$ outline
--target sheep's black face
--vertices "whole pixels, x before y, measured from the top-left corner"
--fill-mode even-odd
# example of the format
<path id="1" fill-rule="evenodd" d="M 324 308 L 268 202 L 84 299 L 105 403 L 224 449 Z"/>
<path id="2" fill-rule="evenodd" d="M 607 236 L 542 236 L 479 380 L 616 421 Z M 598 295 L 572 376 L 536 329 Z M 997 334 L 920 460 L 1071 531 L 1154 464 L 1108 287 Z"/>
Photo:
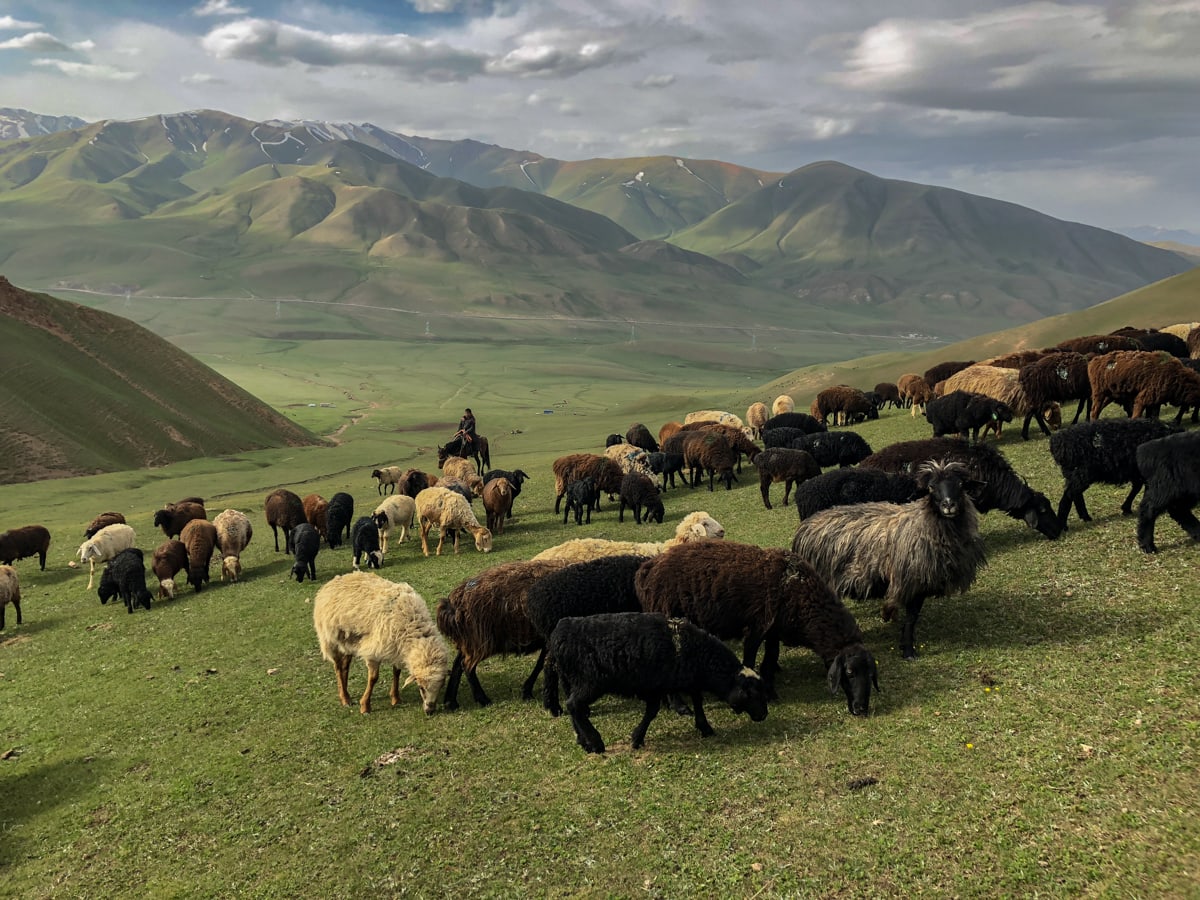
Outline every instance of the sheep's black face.
<path id="1" fill-rule="evenodd" d="M 727 701 L 734 712 L 738 714 L 745 713 L 755 722 L 764 720 L 768 715 L 767 689 L 759 676 L 752 670 L 745 669 L 736 676 L 734 688 Z"/>
<path id="2" fill-rule="evenodd" d="M 1024 521 L 1051 540 L 1057 539 L 1062 533 L 1064 529 L 1063 523 L 1058 517 L 1050 502 L 1046 496 L 1040 493 L 1035 493 L 1031 503 L 1027 507 L 1023 517 Z"/>
<path id="3" fill-rule="evenodd" d="M 651 498 L 646 505 L 646 513 L 645 517 L 647 521 L 661 523 L 664 521 L 665 513 L 664 506 L 660 498 Z"/>
<path id="4" fill-rule="evenodd" d="M 298 583 L 302 583 L 307 573 L 307 568 L 304 563 L 296 562 L 292 568 L 292 574 L 296 579 Z"/>
<path id="5" fill-rule="evenodd" d="M 860 645 L 843 650 L 835 659 L 828 672 L 828 682 L 831 693 L 836 694 L 839 688 L 843 691 L 847 699 L 848 709 L 852 715 L 865 716 L 869 714 L 870 695 L 872 686 L 878 691 L 877 667 L 872 653 Z"/>
<path id="6" fill-rule="evenodd" d="M 932 502 L 940 515 L 947 518 L 953 518 L 959 515 L 964 503 L 964 497 L 963 482 L 957 477 L 952 475 L 934 479 L 929 486 Z"/>

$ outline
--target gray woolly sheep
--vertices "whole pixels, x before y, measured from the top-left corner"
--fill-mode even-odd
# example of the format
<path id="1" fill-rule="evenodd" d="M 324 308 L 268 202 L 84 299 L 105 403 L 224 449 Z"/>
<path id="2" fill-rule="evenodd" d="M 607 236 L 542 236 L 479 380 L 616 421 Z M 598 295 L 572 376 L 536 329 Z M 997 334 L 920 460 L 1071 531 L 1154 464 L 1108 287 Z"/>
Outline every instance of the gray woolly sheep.
<path id="1" fill-rule="evenodd" d="M 760 678 L 740 665 L 735 655 L 720 641 L 688 622 L 640 612 L 564 618 L 549 639 L 548 665 L 570 689 L 565 702 L 579 744 L 587 753 L 604 753 L 606 744 L 590 720 L 591 704 L 608 693 L 639 698 L 645 703 L 645 714 L 630 736 L 633 750 L 643 746 L 647 729 L 667 696 L 679 693 L 692 697 L 696 728 L 705 738 L 715 733 L 703 711 L 703 693 L 713 693 L 728 703 L 735 713 L 747 713 L 754 722 L 767 718 L 767 701 Z"/>
<path id="2" fill-rule="evenodd" d="M 111 524 L 126 524 L 125 516 L 121 513 L 117 512 L 105 512 L 96 516 L 87 527 L 85 531 L 85 538 L 91 538 L 102 528 Z"/>
<path id="3" fill-rule="evenodd" d="M 1193 430 L 1153 440 L 1139 446 L 1137 450 L 1137 464 L 1146 488 L 1139 510 L 1137 537 L 1140 548 L 1147 553 L 1157 552 L 1154 536 L 1156 519 L 1165 512 L 1180 525 L 1192 540 L 1200 542 L 1200 522 L 1192 511 L 1200 501 L 1200 431 Z"/>
<path id="4" fill-rule="evenodd" d="M 400 466 L 387 466 L 372 470 L 371 477 L 377 479 L 377 494 L 383 496 L 385 486 L 389 488 L 388 493 L 395 493 L 398 485 L 406 472 Z"/>
<path id="5" fill-rule="evenodd" d="M 174 580 L 177 574 L 188 569 L 187 547 L 180 540 L 168 540 L 159 545 L 153 553 L 151 568 L 154 573 L 159 579 L 160 585 L 158 593 L 158 599 L 168 598 L 174 599 L 176 587 Z"/>
<path id="6" fill-rule="evenodd" d="M 0 533 L 0 564 L 10 565 L 15 561 L 36 555 L 39 559 L 40 570 L 44 572 L 47 553 L 51 538 L 50 532 L 43 525 L 27 525 Z"/>
<path id="7" fill-rule="evenodd" d="M 189 522 L 196 519 L 207 519 L 207 514 L 203 504 L 190 500 L 184 500 L 167 505 L 156 511 L 153 521 L 153 526 L 161 528 L 165 536 L 169 539 L 180 535 L 185 525 Z"/>
<path id="8" fill-rule="evenodd" d="M 416 507 L 415 499 L 401 494 L 397 494 L 385 498 L 374 510 L 373 516 L 379 532 L 382 552 L 386 554 L 391 529 L 398 529 L 397 542 L 405 542 L 408 538 L 410 529 L 414 520 Z"/>
<path id="9" fill-rule="evenodd" d="M 275 541 L 275 551 L 279 553 L 278 530 L 282 528 L 285 538 L 285 551 L 289 553 L 294 551 L 291 535 L 295 527 L 306 521 L 302 499 L 297 494 L 285 488 L 280 488 L 267 495 L 264 502 L 264 511 L 267 523 L 272 529 Z"/>
<path id="10" fill-rule="evenodd" d="M 726 411 L 710 409 L 690 412 L 684 416 L 683 424 L 710 422 L 732 426 L 740 431 L 744 426 L 742 419 L 733 414 Z"/>
<path id="11" fill-rule="evenodd" d="M 91 590 L 94 578 L 94 567 L 96 562 L 106 562 L 116 556 L 120 551 L 133 547 L 136 540 L 134 529 L 126 524 L 113 524 L 103 528 L 91 538 L 83 542 L 77 551 L 81 563 L 89 563 L 89 581 L 86 589 Z M 6 554 L 0 554 L 0 561 L 9 562 L 5 558 Z M 48 531 L 45 539 L 48 544 Z M 40 528 L 40 526 L 29 526 L 35 528 Z M 4 541 L 0 540 L 0 546 Z"/>
<path id="12" fill-rule="evenodd" d="M 692 541 L 725 538 L 724 527 L 703 510 L 687 514 L 676 528 L 674 537 L 662 542 L 645 542 L 619 541 L 594 538 L 573 539 L 542 551 L 533 557 L 533 561 L 550 560 L 561 560 L 569 562 L 582 562 L 605 556 L 628 554 L 646 556 L 656 555 L 669 547 Z"/>
<path id="13" fill-rule="evenodd" d="M 863 599 L 883 597 L 883 618 L 886 622 L 902 611 L 900 650 L 905 659 L 916 659 L 916 625 L 926 598 L 963 592 L 973 584 L 978 569 L 986 563 L 976 510 L 968 492 L 972 484 L 965 466 L 957 463 L 926 462 L 914 473 L 926 496 L 906 504 L 868 503 L 828 508 L 801 521 L 792 541 L 792 551 L 809 562 L 839 595 Z"/>
<path id="14" fill-rule="evenodd" d="M 10 565 L 0 565 L 0 631 L 5 629 L 5 607 L 11 603 L 16 611 L 16 624 L 23 624 L 19 579 L 15 569 Z"/>
<path id="15" fill-rule="evenodd" d="M 831 470 L 805 481 L 797 487 L 795 503 L 799 519 L 805 519 L 819 511 L 830 507 L 877 501 L 895 503 L 906 503 L 918 499 L 921 493 L 916 481 L 908 474 L 894 474 L 873 469 L 855 468 Z"/>
<path id="16" fill-rule="evenodd" d="M 803 450 L 779 447 L 773 447 L 765 450 L 756 457 L 755 464 L 759 473 L 761 494 L 764 505 L 768 510 L 772 509 L 769 494 L 770 484 L 785 483 L 783 505 L 787 506 L 792 487 L 820 474 L 821 468 L 809 453 Z"/>
<path id="17" fill-rule="evenodd" d="M 354 518 L 354 501 L 352 496 L 345 492 L 337 492 L 330 498 L 328 507 L 326 511 L 326 539 L 328 546 L 332 549 L 337 549 L 345 539 L 349 539 Z"/>
<path id="18" fill-rule="evenodd" d="M 289 578 L 295 578 L 298 583 L 302 583 L 307 575 L 311 580 L 316 581 L 315 559 L 320 549 L 320 535 L 314 527 L 307 523 L 302 523 L 294 529 L 292 540 L 294 562 L 289 573 Z"/>
<path id="19" fill-rule="evenodd" d="M 416 681 L 425 713 L 433 714 L 448 671 L 448 651 L 445 643 L 435 628 L 427 603 L 409 584 L 388 581 L 373 573 L 354 572 L 334 577 L 319 590 L 313 604 L 313 621 L 322 656 L 335 666 L 339 699 L 343 706 L 349 706 L 348 675 L 350 664 L 355 656 L 362 658 L 367 668 L 368 676 L 366 688 L 359 702 L 360 714 L 371 712 L 371 697 L 382 663 L 394 667 L 390 696 L 392 707 L 399 703 L 400 672 L 405 669 L 409 674 L 403 686 Z"/>
<path id="20" fill-rule="evenodd" d="M 222 583 L 228 577 L 231 582 L 237 582 L 242 574 L 242 567 L 240 557 L 252 538 L 253 532 L 251 521 L 244 513 L 234 509 L 226 509 L 213 520 L 217 538 L 217 545 L 222 557 Z"/>
<path id="21" fill-rule="evenodd" d="M 629 443 L 622 442 L 605 448 L 605 456 L 619 465 L 623 475 L 632 472 L 647 475 L 652 474 L 648 459 L 649 454 L 646 450 Z"/>
<path id="22" fill-rule="evenodd" d="M 623 477 L 619 491 L 619 512 L 618 521 L 623 523 L 623 514 L 626 507 L 632 510 L 636 524 L 642 524 L 643 515 L 648 523 L 662 523 L 665 515 L 663 503 L 657 484 L 647 475 L 631 472 Z"/>
<path id="23" fill-rule="evenodd" d="M 452 533 L 453 553 L 458 554 L 458 532 L 462 530 L 471 532 L 477 550 L 486 553 L 492 550 L 492 534 L 487 528 L 479 524 L 468 502 L 453 491 L 435 486 L 421 491 L 416 498 L 416 509 L 420 530 L 423 555 L 429 556 L 428 533 L 432 527 L 439 527 L 439 539 L 435 554 L 440 556 L 443 544 L 448 532 Z"/>
<path id="24" fill-rule="evenodd" d="M 782 549 L 723 541 L 689 543 L 672 548 L 642 564 L 634 578 L 639 599 L 645 611 L 683 617 L 724 640 L 743 638 L 743 665 L 753 669 L 760 644 L 765 648 L 760 671 L 770 699 L 775 697 L 774 681 L 781 644 L 811 648 L 823 661 L 831 691 L 844 690 L 851 714 L 867 715 L 872 683 L 878 690 L 875 660 L 863 644 L 861 631 L 850 613 L 810 564 Z"/>
<path id="25" fill-rule="evenodd" d="M 381 568 L 383 556 L 380 546 L 379 529 L 374 519 L 370 516 L 362 516 L 356 520 L 352 528 L 351 539 L 351 544 L 353 552 L 353 568 L 357 570 L 360 566 L 360 562 L 365 562 L 366 567 L 377 569 Z"/>
<path id="26" fill-rule="evenodd" d="M 209 568 L 212 554 L 217 542 L 217 532 L 212 523 L 202 519 L 194 519 L 186 524 L 179 538 L 188 551 L 188 583 L 192 585 L 198 593 L 204 584 L 210 581 Z"/>

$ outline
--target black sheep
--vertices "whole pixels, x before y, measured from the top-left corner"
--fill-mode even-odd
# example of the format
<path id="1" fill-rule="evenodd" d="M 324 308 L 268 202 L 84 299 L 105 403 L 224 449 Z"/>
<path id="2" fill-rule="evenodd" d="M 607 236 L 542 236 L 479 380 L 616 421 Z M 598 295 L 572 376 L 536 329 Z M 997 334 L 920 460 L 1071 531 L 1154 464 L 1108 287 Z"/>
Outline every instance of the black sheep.
<path id="1" fill-rule="evenodd" d="M 787 446 L 808 452 L 820 467 L 840 466 L 847 467 L 859 463 L 874 451 L 863 437 L 854 431 L 843 431 L 834 433 L 819 433 L 807 435 L 796 439 Z"/>
<path id="2" fill-rule="evenodd" d="M 765 448 L 786 447 L 791 447 L 793 442 L 810 434 L 823 433 L 828 433 L 826 429 L 820 432 L 808 432 L 801 428 L 786 426 L 779 426 L 772 428 L 764 429 L 762 433 L 762 439 Z"/>
<path id="3" fill-rule="evenodd" d="M 1131 515 L 1133 501 L 1144 485 L 1137 463 L 1137 449 L 1142 444 L 1165 436 L 1176 430 L 1169 425 L 1156 419 L 1137 419 L 1111 418 L 1074 425 L 1053 434 L 1049 441 L 1050 452 L 1063 474 L 1065 485 L 1057 514 L 1065 529 L 1073 502 L 1081 521 L 1091 521 L 1084 499 L 1084 492 L 1093 484 L 1130 484 L 1131 488 L 1120 509 L 1123 515 Z"/>
<path id="4" fill-rule="evenodd" d="M 151 606 L 151 595 L 146 585 L 146 580 L 143 550 L 136 548 L 128 548 L 118 553 L 106 566 L 99 581 L 98 593 L 101 604 L 106 604 L 112 597 L 119 596 L 124 602 L 128 613 L 133 614 L 135 605 L 139 605 L 148 610 Z"/>
<path id="5" fill-rule="evenodd" d="M 665 512 L 658 486 L 649 476 L 634 472 L 624 474 L 619 491 L 619 510 L 618 521 L 623 523 L 623 514 L 626 506 L 632 510 L 636 524 L 641 524 L 643 516 L 649 524 L 653 522 L 663 523 Z"/>
<path id="6" fill-rule="evenodd" d="M 1048 499 L 1041 492 L 1035 491 L 1016 473 L 1000 451 L 986 444 L 970 446 L 957 438 L 942 437 L 896 443 L 877 451 L 860 463 L 860 467 L 913 475 L 921 464 L 933 460 L 961 462 L 966 465 L 972 479 L 983 484 L 972 487 L 971 496 L 979 513 L 984 514 L 993 509 L 1000 509 L 1015 519 L 1021 520 L 1051 540 L 1058 538 L 1063 530 L 1062 522 Z"/>
<path id="7" fill-rule="evenodd" d="M 648 463 L 653 473 L 661 476 L 662 480 L 661 490 L 665 491 L 669 482 L 672 488 L 676 487 L 675 475 L 680 473 L 681 477 L 685 461 L 683 454 L 678 452 L 661 451 L 648 454 Z"/>
<path id="8" fill-rule="evenodd" d="M 735 713 L 747 713 L 753 721 L 763 721 L 768 712 L 765 688 L 756 674 L 743 668 L 733 653 L 721 641 L 688 622 L 652 614 L 628 612 L 561 619 L 548 641 L 547 665 L 569 689 L 565 702 L 580 746 L 588 753 L 604 753 L 604 741 L 590 720 L 590 707 L 599 697 L 610 693 L 639 698 L 645 703 L 645 714 L 630 736 L 633 749 L 642 748 L 647 730 L 668 694 L 685 694 L 692 698 L 696 729 L 705 737 L 715 733 L 703 711 L 703 694 L 709 691 L 727 702 Z"/>
<path id="9" fill-rule="evenodd" d="M 331 550 L 339 547 L 345 538 L 350 537 L 350 531 L 354 516 L 354 500 L 350 494 L 343 492 L 336 492 L 330 500 L 326 513 L 326 539 Z"/>
<path id="10" fill-rule="evenodd" d="M 575 480 L 567 485 L 564 495 L 566 501 L 563 514 L 563 524 L 566 524 L 572 511 L 574 512 L 576 526 L 584 523 L 584 515 L 586 511 L 586 522 L 590 525 L 592 508 L 599 505 L 599 492 L 596 488 L 591 476 Z"/>
<path id="11" fill-rule="evenodd" d="M 824 432 L 828 430 L 827 426 L 811 415 L 806 413 L 793 411 L 777 414 L 768 419 L 762 426 L 763 431 L 780 428 L 796 428 L 806 433 Z"/>
<path id="12" fill-rule="evenodd" d="M 625 443 L 624 439 L 620 434 L 614 433 L 610 433 L 605 440 L 605 448 Z"/>
<path id="13" fill-rule="evenodd" d="M 1177 522 L 1193 540 L 1200 541 L 1200 522 L 1192 511 L 1200 501 L 1200 431 L 1190 431 L 1171 435 L 1142 444 L 1136 451 L 1137 464 L 1146 488 L 1139 510 L 1137 537 L 1140 548 L 1147 553 L 1157 553 L 1154 537 L 1156 519 L 1164 512 Z"/>
<path id="14" fill-rule="evenodd" d="M 302 583 L 306 575 L 312 580 L 316 580 L 315 558 L 320 550 L 320 534 L 314 526 L 304 522 L 293 530 L 292 540 L 294 551 L 294 562 L 290 575 L 296 579 L 298 583 Z"/>
<path id="15" fill-rule="evenodd" d="M 784 482 L 783 506 L 787 506 L 791 489 L 807 480 L 820 474 L 821 468 L 811 454 L 803 450 L 780 447 L 771 447 L 758 454 L 754 463 L 758 470 L 760 479 L 760 489 L 764 505 L 768 509 L 772 509 L 769 496 L 769 491 L 771 484 Z"/>
<path id="16" fill-rule="evenodd" d="M 354 523 L 351 538 L 353 553 L 353 569 L 359 569 L 361 560 L 365 558 L 367 568 L 381 569 L 383 555 L 380 548 L 379 528 L 372 516 L 362 516 Z"/>
<path id="17" fill-rule="evenodd" d="M 806 481 L 797 487 L 795 501 L 798 517 L 802 520 L 822 510 L 836 506 L 870 502 L 906 503 L 919 498 L 921 491 L 916 480 L 907 474 L 894 474 L 873 469 L 848 468 L 831 470 Z"/>
<path id="18" fill-rule="evenodd" d="M 511 471 L 495 469 L 491 469 L 482 477 L 485 485 L 492 480 L 502 477 L 508 479 L 511 489 L 511 495 L 514 501 L 520 493 L 524 481 L 530 479 L 529 475 L 520 469 Z M 505 519 L 512 519 L 512 510 L 511 505 L 506 514 Z"/>
<path id="19" fill-rule="evenodd" d="M 959 438 L 978 443 L 980 430 L 986 426 L 1012 421 L 1012 411 L 1002 402 L 986 395 L 963 390 L 956 390 L 941 397 L 935 398 L 926 405 L 925 416 L 931 425 L 934 438 L 957 434 Z"/>
<path id="20" fill-rule="evenodd" d="M 660 450 L 658 443 L 645 425 L 641 423 L 635 423 L 626 431 L 625 441 L 650 453 L 654 453 Z"/>

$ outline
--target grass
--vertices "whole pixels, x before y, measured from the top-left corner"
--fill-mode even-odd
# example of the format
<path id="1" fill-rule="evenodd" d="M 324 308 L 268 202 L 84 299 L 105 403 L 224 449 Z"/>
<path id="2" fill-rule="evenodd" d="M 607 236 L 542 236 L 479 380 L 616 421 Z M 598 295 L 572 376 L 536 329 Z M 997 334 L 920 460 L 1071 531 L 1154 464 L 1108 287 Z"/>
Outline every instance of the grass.
<path id="1" fill-rule="evenodd" d="M 695 407 L 739 407 L 747 391 L 742 373 L 663 369 L 655 358 L 601 346 L 582 346 L 565 374 L 537 344 L 497 369 L 500 355 L 460 346 L 393 345 L 394 359 L 380 363 L 377 343 L 247 345 L 233 353 L 198 335 L 191 340 L 202 359 L 306 424 L 328 428 L 328 411 L 290 406 L 318 384 L 374 404 L 336 447 L 265 451 L 98 476 L 4 487 L 3 527 L 41 520 L 55 535 L 46 572 L 21 560 L 25 623 L 17 627 L 10 608 L 0 658 L 0 815 L 5 893 L 27 897 L 369 894 L 857 896 L 930 895 L 1183 896 L 1194 893 L 1200 861 L 1200 833 L 1193 814 L 1197 785 L 1196 552 L 1172 521 L 1160 522 L 1156 558 L 1137 551 L 1133 522 L 1118 515 L 1123 489 L 1095 487 L 1087 497 L 1095 519 L 1053 543 L 996 512 L 983 521 L 990 563 L 967 595 L 928 603 L 918 635 L 923 658 L 903 664 L 874 604 L 851 605 L 880 663 L 882 689 L 869 720 L 855 719 L 825 690 L 822 666 L 808 651 L 784 651 L 779 702 L 764 723 L 751 723 L 714 702 L 709 713 L 718 735 L 701 740 L 688 719 L 661 713 L 640 752 L 629 750 L 628 736 L 641 713 L 634 703 L 610 697 L 597 705 L 595 721 L 611 750 L 601 758 L 582 754 L 567 723 L 518 698 L 531 657 L 491 659 L 479 671 L 495 705 L 480 710 L 463 690 L 461 711 L 423 716 L 413 687 L 392 710 L 379 689 L 368 717 L 337 705 L 332 667 L 321 660 L 310 623 L 315 585 L 291 582 L 260 513 L 264 494 L 285 483 L 300 493 L 349 490 L 363 511 L 378 500 L 368 471 L 383 462 L 433 469 L 432 444 L 449 435 L 464 404 L 475 408 L 498 466 L 529 471 L 514 524 L 491 553 L 425 558 L 412 541 L 389 553 L 383 576 L 411 582 L 432 605 L 464 577 L 576 535 L 664 539 L 684 512 L 704 507 L 724 523 L 732 540 L 782 546 L 795 527 L 792 508 L 763 509 L 751 468 L 732 492 L 671 491 L 664 526 L 618 525 L 612 503 L 583 529 L 554 518 L 550 462 L 561 453 L 594 448 L 635 419 L 656 426 Z M 149 526 L 155 507 L 189 493 L 248 512 L 256 526 L 243 583 L 190 592 L 130 616 L 84 592 L 85 576 L 66 565 L 88 519 L 105 508 L 124 511 L 147 549 L 162 540 Z M 1025 443 L 1011 430 L 1001 445 L 1030 483 L 1056 499 L 1061 484 L 1041 436 Z M 927 434 L 921 421 L 894 411 L 860 429 L 873 446 Z M 350 568 L 349 551 L 323 549 L 316 560 L 320 582 Z M 365 675 L 356 663 L 350 690 L 361 690 Z"/>

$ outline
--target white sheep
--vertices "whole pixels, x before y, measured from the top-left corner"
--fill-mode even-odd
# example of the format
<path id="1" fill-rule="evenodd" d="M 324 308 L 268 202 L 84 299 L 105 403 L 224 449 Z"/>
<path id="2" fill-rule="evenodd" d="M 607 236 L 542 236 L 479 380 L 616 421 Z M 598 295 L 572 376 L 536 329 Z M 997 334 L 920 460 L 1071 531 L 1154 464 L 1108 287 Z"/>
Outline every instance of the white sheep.
<path id="1" fill-rule="evenodd" d="M 394 669 L 390 694 L 391 706 L 399 702 L 399 673 L 404 668 L 409 674 L 403 686 L 416 681 L 425 713 L 433 713 L 449 671 L 449 656 L 446 643 L 437 630 L 427 603 L 411 585 L 389 581 L 373 573 L 353 572 L 334 577 L 319 590 L 313 603 L 313 621 L 323 658 L 334 664 L 339 697 L 343 706 L 350 706 L 347 684 L 350 663 L 355 656 L 362 657 L 368 672 L 367 686 L 359 702 L 360 713 L 370 713 L 371 694 L 378 678 L 380 663 L 390 663 Z"/>
<path id="2" fill-rule="evenodd" d="M 377 488 L 377 492 L 383 495 L 385 486 L 390 486 L 392 494 L 396 491 L 396 485 L 400 482 L 405 470 L 398 466 L 387 466 L 372 470 L 372 477 L 378 479 Z"/>
<path id="3" fill-rule="evenodd" d="M 9 565 L 0 565 L 0 630 L 5 629 L 5 607 L 10 603 L 15 607 L 17 625 L 22 624 L 21 599 L 18 575 L 13 567 Z"/>
<path id="4" fill-rule="evenodd" d="M 753 440 L 761 440 L 761 433 L 764 425 L 769 417 L 768 410 L 764 402 L 754 402 L 747 408 L 745 420 L 746 424 L 745 429 L 748 436 Z"/>
<path id="5" fill-rule="evenodd" d="M 746 426 L 743 420 L 735 415 L 726 411 L 714 410 L 701 410 L 688 413 L 683 420 L 684 425 L 694 422 L 714 422 L 721 424 L 730 425 L 740 430 Z"/>
<path id="6" fill-rule="evenodd" d="M 95 561 L 106 562 L 112 559 L 121 551 L 135 546 L 136 537 L 134 529 L 126 524 L 112 524 L 101 529 L 92 537 L 81 544 L 76 554 L 81 564 L 85 562 L 89 564 L 89 579 L 86 590 L 91 590 L 93 586 Z"/>
<path id="7" fill-rule="evenodd" d="M 535 555 L 532 560 L 566 560 L 572 562 L 582 562 L 605 556 L 630 554 L 644 556 L 654 556 L 673 546 L 691 541 L 724 538 L 725 531 L 722 525 L 704 511 L 697 511 L 688 514 L 678 525 L 672 538 L 661 542 L 641 542 L 592 538 L 573 539 L 547 549 Z"/>
<path id="8" fill-rule="evenodd" d="M 409 536 L 409 530 L 415 517 L 416 505 L 414 498 L 399 493 L 385 498 L 374 510 L 373 517 L 379 530 L 381 542 L 381 552 L 386 554 L 389 534 L 393 528 L 398 529 L 397 542 L 405 542 Z"/>
<path id="9" fill-rule="evenodd" d="M 458 554 L 458 529 L 470 531 L 474 537 L 477 550 L 486 553 L 492 550 L 492 534 L 487 528 L 479 523 L 466 499 L 456 492 L 442 487 L 435 486 L 420 491 L 415 499 L 423 552 L 425 556 L 429 555 L 427 536 L 430 529 L 436 525 L 439 529 L 439 540 L 435 555 L 440 555 L 447 530 L 453 532 L 453 553 Z"/>
<path id="10" fill-rule="evenodd" d="M 637 473 L 645 475 L 652 478 L 654 474 L 649 463 L 649 455 L 646 450 L 629 443 L 616 443 L 605 448 L 605 456 L 619 465 L 623 474 Z"/>
<path id="11" fill-rule="evenodd" d="M 776 397 L 772 405 L 772 416 L 795 411 L 795 404 L 793 398 L 787 394 L 781 394 Z"/>
<path id="12" fill-rule="evenodd" d="M 237 582 L 242 572 L 240 554 L 251 540 L 253 531 L 250 519 L 242 512 L 232 509 L 226 509 L 212 521 L 217 533 L 217 545 L 222 555 L 222 568 L 221 581 L 225 582 L 227 574 L 231 582 Z"/>

